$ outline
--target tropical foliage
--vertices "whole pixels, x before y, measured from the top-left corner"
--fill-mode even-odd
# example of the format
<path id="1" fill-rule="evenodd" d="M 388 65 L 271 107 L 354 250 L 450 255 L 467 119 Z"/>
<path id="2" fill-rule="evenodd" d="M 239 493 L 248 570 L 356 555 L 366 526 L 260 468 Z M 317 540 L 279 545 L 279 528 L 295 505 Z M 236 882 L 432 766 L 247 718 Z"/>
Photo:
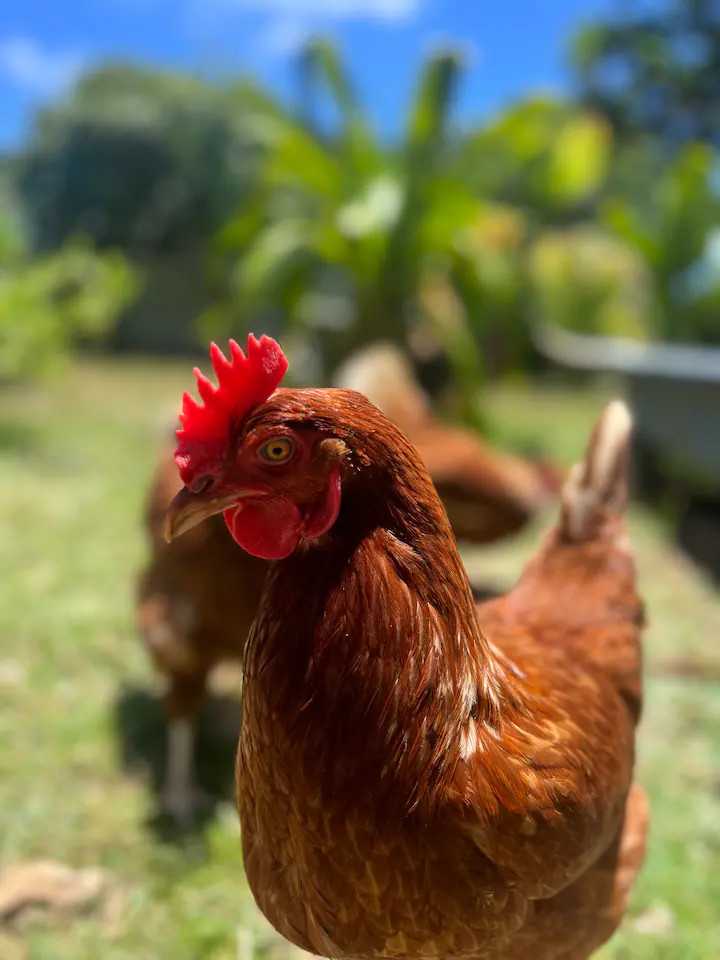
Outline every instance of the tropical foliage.
<path id="1" fill-rule="evenodd" d="M 101 249 L 122 249 L 126 256 L 143 270 L 146 285 L 132 309 L 125 311 L 112 340 L 115 347 L 165 351 L 193 348 L 195 335 L 191 329 L 197 314 L 208 303 L 204 264 L 209 238 L 243 200 L 254 181 L 259 156 L 253 121 L 257 103 L 264 117 L 266 97 L 248 81 L 212 84 L 178 73 L 117 63 L 84 74 L 67 96 L 39 112 L 27 146 L 17 160 L 15 180 L 29 226 L 33 250 L 42 253 L 55 250 L 80 233 Z"/>
<path id="2" fill-rule="evenodd" d="M 335 47 L 325 40 L 311 40 L 299 57 L 301 108 L 293 110 L 246 80 L 212 84 L 168 72 L 118 65 L 88 73 L 66 99 L 41 113 L 26 151 L 18 158 L 16 179 L 36 252 L 54 251 L 80 231 L 103 249 L 117 246 L 146 269 L 147 289 L 135 309 L 126 313 L 115 344 L 184 350 L 202 337 L 242 334 L 251 326 L 281 332 L 293 348 L 299 377 L 329 379 L 339 360 L 363 342 L 380 338 L 402 342 L 435 371 L 452 366 L 459 389 L 459 412 L 472 420 L 482 374 L 527 368 L 537 362 L 532 345 L 532 324 L 553 323 L 591 333 L 720 343 L 720 198 L 714 63 L 720 62 L 720 20 L 710 0 L 669 0 L 664 6 L 585 27 L 574 43 L 572 56 L 581 95 L 574 101 L 532 94 L 471 129 L 460 129 L 453 114 L 464 70 L 459 54 L 449 49 L 434 53 L 420 69 L 402 137 L 390 145 L 374 130 Z"/>
<path id="3" fill-rule="evenodd" d="M 653 333 L 662 339 L 720 342 L 720 194 L 718 190 L 718 154 L 707 144 L 694 143 L 686 146 L 642 189 L 610 197 L 600 210 L 601 219 L 617 236 L 641 256 L 652 274 L 651 288 L 656 305 L 653 315 Z"/>
<path id="4" fill-rule="evenodd" d="M 609 118 L 624 139 L 647 134 L 671 151 L 684 144 L 695 141 L 706 142 L 720 146 L 720 8 L 715 0 L 663 0 L 659 3 L 618 5 L 618 14 L 610 20 L 594 22 L 582 29 L 573 42 L 573 57 L 584 101 Z"/>
<path id="5" fill-rule="evenodd" d="M 108 331 L 120 310 L 130 302 L 137 289 L 137 277 L 120 253 L 97 253 L 85 242 L 68 243 L 55 253 L 30 258 L 20 242 L 18 226 L 7 218 L 0 220 L 0 382 L 41 373 L 61 362 L 72 345 L 98 339 Z"/>
<path id="6" fill-rule="evenodd" d="M 329 138 L 285 113 L 275 112 L 266 128 L 267 161 L 253 202 L 241 209 L 219 234 L 215 250 L 221 297 L 204 318 L 204 331 L 237 329 L 260 315 L 275 323 L 287 322 L 294 332 L 313 339 L 326 363 L 326 374 L 340 357 L 364 340 L 380 338 L 401 339 L 424 324 L 433 329 L 447 321 L 443 336 L 463 343 L 472 354 L 461 303 L 454 303 L 451 320 L 436 309 L 438 288 L 449 286 L 451 274 L 463 257 L 458 234 L 472 226 L 481 212 L 477 200 L 463 184 L 450 176 L 448 157 L 451 150 L 449 111 L 461 66 L 454 53 L 441 53 L 428 61 L 420 78 L 403 141 L 396 150 L 386 150 L 371 130 L 332 46 L 317 41 L 305 53 L 306 69 L 321 93 L 332 96 L 340 117 L 339 130 Z"/>
<path id="7" fill-rule="evenodd" d="M 252 176 L 253 146 L 244 117 L 255 94 L 250 84 L 209 85 L 187 75 L 117 64 L 86 73 L 68 97 L 39 112 L 30 141 L 20 160 L 17 182 L 32 228 L 34 246 L 41 250 L 51 249 L 80 232 L 102 246 L 118 246 L 134 254 L 185 247 L 191 237 L 204 237 L 221 225 L 228 211 L 243 197 Z"/>
<path id="8" fill-rule="evenodd" d="M 203 334 L 224 335 L 244 329 L 251 323 L 288 326 L 299 344 L 314 346 L 299 355 L 322 359 L 322 368 L 311 375 L 328 377 L 339 359 L 364 341 L 382 338 L 407 342 L 416 353 L 427 355 L 442 350 L 453 367 L 463 416 L 475 419 L 474 399 L 482 372 L 481 355 L 496 370 L 526 363 L 530 351 L 528 301 L 530 293 L 529 250 L 548 222 L 564 223 L 581 215 L 605 179 L 611 147 L 609 127 L 601 118 L 543 98 L 521 103 L 472 136 L 460 136 L 452 125 L 452 105 L 463 67 L 456 53 L 447 50 L 430 57 L 420 72 L 403 140 L 395 149 L 386 148 L 372 131 L 333 47 L 315 40 L 304 53 L 304 65 L 317 93 L 331 99 L 340 122 L 329 134 L 276 109 L 265 126 L 265 163 L 256 193 L 219 232 L 215 242 L 213 268 L 219 294 L 200 324 Z"/>

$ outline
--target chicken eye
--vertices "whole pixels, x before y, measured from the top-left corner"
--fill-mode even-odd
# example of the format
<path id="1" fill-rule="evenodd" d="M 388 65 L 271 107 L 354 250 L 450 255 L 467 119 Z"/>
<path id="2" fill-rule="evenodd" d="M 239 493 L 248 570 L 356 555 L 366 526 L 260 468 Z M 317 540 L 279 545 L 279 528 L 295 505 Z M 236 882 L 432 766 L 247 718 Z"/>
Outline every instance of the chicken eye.
<path id="1" fill-rule="evenodd" d="M 289 437 L 276 437 L 267 441 L 259 448 L 258 453 L 261 458 L 267 462 L 275 464 L 283 463 L 289 460 L 294 451 L 294 443 Z"/>

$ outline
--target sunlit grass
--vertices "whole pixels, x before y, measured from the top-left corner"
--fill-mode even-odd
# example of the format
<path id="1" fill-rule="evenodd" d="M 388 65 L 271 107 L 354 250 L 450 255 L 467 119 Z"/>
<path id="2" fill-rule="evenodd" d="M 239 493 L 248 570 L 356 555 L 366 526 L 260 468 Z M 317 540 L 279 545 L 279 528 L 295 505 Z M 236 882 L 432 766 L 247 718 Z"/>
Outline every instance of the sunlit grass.
<path id="1" fill-rule="evenodd" d="M 234 959 L 238 929 L 252 933 L 257 953 L 284 951 L 256 913 L 243 878 L 238 825 L 229 794 L 204 832 L 180 845 L 163 840 L 150 824 L 155 802 L 147 774 L 123 764 L 124 739 L 119 706 L 128 690 L 155 693 L 158 686 L 132 626 L 133 579 L 145 552 L 139 519 L 147 476 L 188 374 L 187 364 L 99 362 L 79 365 L 60 383 L 30 388 L 2 388 L 0 403 L 0 865 L 37 856 L 106 868 L 117 895 L 113 905 L 60 924 L 35 916 L 8 940 L 0 933 L 0 954 L 39 960 L 198 960 Z M 661 660 L 682 654 L 719 660 L 720 610 L 715 591 L 689 563 L 673 551 L 651 514 L 637 509 L 631 523 L 651 624 L 648 634 L 648 704 L 640 739 L 640 775 L 653 797 L 653 829 L 649 859 L 623 930 L 604 951 L 604 957 L 716 960 L 720 951 L 720 688 L 709 683 L 654 675 Z M 567 462 L 582 448 L 590 422 L 612 386 L 586 391 L 518 386 L 491 390 L 488 400 L 497 435 L 512 444 L 534 445 Z M 512 580 L 537 541 L 539 526 L 512 543 L 467 557 L 474 574 L 503 584 Z"/>

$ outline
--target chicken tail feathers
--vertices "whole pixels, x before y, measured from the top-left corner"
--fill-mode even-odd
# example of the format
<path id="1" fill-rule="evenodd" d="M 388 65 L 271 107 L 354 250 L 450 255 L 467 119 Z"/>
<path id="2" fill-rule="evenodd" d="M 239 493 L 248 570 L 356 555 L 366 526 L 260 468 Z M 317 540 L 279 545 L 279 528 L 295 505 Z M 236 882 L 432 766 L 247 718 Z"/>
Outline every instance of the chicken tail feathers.
<path id="1" fill-rule="evenodd" d="M 576 542 L 590 540 L 599 534 L 609 520 L 622 514 L 628 499 L 628 466 L 633 422 L 627 406 L 621 400 L 614 400 L 606 406 L 592 432 L 584 459 L 573 467 L 563 488 L 560 532 L 564 539 Z"/>

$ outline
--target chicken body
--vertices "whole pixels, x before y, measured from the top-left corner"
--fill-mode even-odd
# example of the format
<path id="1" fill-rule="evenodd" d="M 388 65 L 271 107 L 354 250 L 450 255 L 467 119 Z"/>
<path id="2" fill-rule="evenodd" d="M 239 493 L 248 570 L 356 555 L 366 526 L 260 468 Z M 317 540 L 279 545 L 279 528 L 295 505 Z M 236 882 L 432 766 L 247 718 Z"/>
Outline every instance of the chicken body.
<path id="1" fill-rule="evenodd" d="M 313 425 L 347 447 L 342 509 L 330 534 L 272 567 L 246 654 L 242 729 L 238 752 L 237 789 L 247 876 L 259 906 L 278 930 L 296 945 L 323 956 L 357 958 L 477 958 L 487 960 L 582 960 L 610 936 L 622 917 L 630 888 L 643 858 L 647 815 L 643 793 L 632 785 L 634 731 L 640 709 L 640 605 L 622 522 L 629 423 L 622 407 L 610 406 L 595 432 L 586 459 L 567 483 L 560 522 L 510 595 L 476 609 L 444 510 L 415 450 L 383 416 L 354 394 L 332 391 L 279 391 L 253 416 L 251 424 Z"/>

